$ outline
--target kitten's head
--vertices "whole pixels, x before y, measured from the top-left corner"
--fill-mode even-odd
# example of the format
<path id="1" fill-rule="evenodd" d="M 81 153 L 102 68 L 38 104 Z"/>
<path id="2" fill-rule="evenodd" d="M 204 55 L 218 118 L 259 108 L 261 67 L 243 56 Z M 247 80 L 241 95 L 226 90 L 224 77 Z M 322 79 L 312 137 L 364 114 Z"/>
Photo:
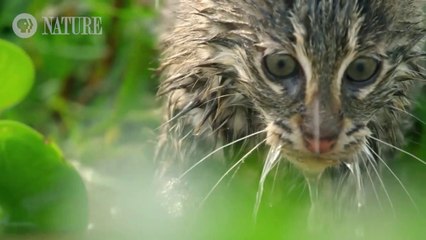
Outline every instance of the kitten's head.
<path id="1" fill-rule="evenodd" d="M 235 135 L 231 140 L 248 134 L 259 125 L 266 127 L 268 144 L 281 147 L 287 158 L 304 169 L 312 171 L 321 171 L 327 167 L 350 161 L 366 147 L 368 135 L 372 134 L 385 141 L 395 143 L 399 134 L 399 114 L 409 103 L 407 96 L 411 88 L 423 74 L 416 61 L 417 47 L 423 36 L 423 13 L 418 0 L 211 0 L 183 1 L 176 2 L 181 12 L 176 11 L 176 19 L 166 27 L 174 30 L 162 38 L 164 59 L 162 65 L 163 81 L 160 92 L 169 93 L 169 109 L 172 116 L 175 111 L 195 109 L 192 115 L 204 121 L 190 121 L 197 126 L 209 122 L 216 134 L 215 128 L 223 128 L 226 135 Z M 251 112 L 257 112 L 260 120 L 251 118 L 249 123 L 244 124 Z M 240 106 L 250 106 L 250 111 Z"/>
<path id="2" fill-rule="evenodd" d="M 327 167 L 351 160 L 367 143 L 367 137 L 377 129 L 387 129 L 389 136 L 398 135 L 399 129 L 397 116 L 391 113 L 398 109 L 403 110 L 408 103 L 406 96 L 410 85 L 422 74 L 412 58 L 416 53 L 415 47 L 422 38 L 421 11 L 413 0 L 360 0 L 356 1 L 332 0 L 312 0 L 262 1 L 258 0 L 234 5 L 245 11 L 246 17 L 240 17 L 240 21 L 228 19 L 228 37 L 223 37 L 234 51 L 232 55 L 234 67 L 238 74 L 243 94 L 252 98 L 256 109 L 260 112 L 267 126 L 268 144 L 277 146 L 281 144 L 284 153 L 288 159 L 306 170 L 321 171 Z M 231 24 L 238 24 L 238 28 L 233 28 Z M 222 11 L 231 11 L 229 6 Z M 233 46 L 233 40 L 238 43 Z"/>

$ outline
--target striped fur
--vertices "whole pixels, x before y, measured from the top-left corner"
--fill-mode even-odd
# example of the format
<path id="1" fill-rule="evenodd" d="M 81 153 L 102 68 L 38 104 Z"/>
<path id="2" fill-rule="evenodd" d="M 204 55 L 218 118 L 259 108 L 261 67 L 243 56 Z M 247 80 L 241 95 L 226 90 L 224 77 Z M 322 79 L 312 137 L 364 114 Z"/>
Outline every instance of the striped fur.
<path id="1" fill-rule="evenodd" d="M 166 6 L 167 10 L 160 40 L 161 64 L 159 71 L 162 81 L 158 93 L 165 101 L 165 122 L 159 146 L 159 177 L 166 180 L 178 176 L 206 154 L 223 145 L 262 130 L 267 132 L 245 140 L 246 146 L 253 146 L 266 138 L 269 145 L 282 145 L 284 157 L 305 172 L 320 172 L 328 168 L 338 168 L 345 163 L 354 161 L 362 156 L 370 135 L 399 147 L 403 141 L 403 129 L 407 122 L 407 115 L 394 109 L 409 110 L 411 97 L 425 77 L 417 60 L 424 32 L 419 3 L 413 0 L 254 0 L 177 0 Z M 324 121 L 333 121 L 341 116 L 342 125 L 338 141 L 333 152 L 318 156 L 308 153 L 302 142 L 300 124 L 315 102 L 319 105 L 319 117 Z M 261 62 L 265 55 L 277 52 L 290 54 L 299 62 L 303 70 L 300 89 L 292 90 L 292 86 L 283 85 L 271 82 L 262 70 Z M 375 83 L 350 93 L 342 77 L 348 65 L 359 56 L 371 56 L 381 60 L 383 66 Z M 388 150 L 385 146 L 370 141 L 370 146 L 384 156 Z M 238 152 L 238 147 L 223 157 L 226 161 L 232 161 Z"/>

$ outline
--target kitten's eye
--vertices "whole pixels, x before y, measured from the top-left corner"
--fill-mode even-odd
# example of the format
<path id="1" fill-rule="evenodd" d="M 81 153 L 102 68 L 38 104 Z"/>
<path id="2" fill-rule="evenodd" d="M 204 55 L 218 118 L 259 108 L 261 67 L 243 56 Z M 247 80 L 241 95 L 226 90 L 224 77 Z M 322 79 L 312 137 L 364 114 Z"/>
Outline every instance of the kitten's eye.
<path id="1" fill-rule="evenodd" d="M 375 59 L 370 57 L 360 57 L 352 62 L 349 66 L 346 71 L 346 78 L 354 82 L 363 82 L 367 81 L 371 79 L 375 76 L 378 71 L 380 66 L 379 62 Z"/>
<path id="2" fill-rule="evenodd" d="M 291 56 L 286 54 L 273 54 L 266 56 L 263 61 L 264 67 L 268 73 L 277 79 L 286 79 L 291 77 L 298 73 L 299 69 L 299 65 L 297 61 Z"/>

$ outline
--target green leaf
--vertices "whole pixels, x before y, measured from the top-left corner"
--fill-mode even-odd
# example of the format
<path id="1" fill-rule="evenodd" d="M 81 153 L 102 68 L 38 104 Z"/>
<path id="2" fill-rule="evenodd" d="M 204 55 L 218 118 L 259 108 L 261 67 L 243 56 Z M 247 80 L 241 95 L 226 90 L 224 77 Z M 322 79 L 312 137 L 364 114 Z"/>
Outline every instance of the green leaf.
<path id="1" fill-rule="evenodd" d="M 64 160 L 58 147 L 46 139 L 42 135 L 30 128 L 20 123 L 11 121 L 0 121 L 0 205 L 4 212 L 3 221 L 0 225 L 6 232 L 24 232 L 29 231 L 52 232 L 63 231 L 67 232 L 84 230 L 87 225 L 88 212 L 87 195 L 83 182 L 77 172 Z"/>
<path id="2" fill-rule="evenodd" d="M 9 108 L 18 103 L 29 93 L 34 81 L 34 67 L 30 58 L 22 49 L 15 45 L 4 40 L 0 39 L 0 111 Z"/>

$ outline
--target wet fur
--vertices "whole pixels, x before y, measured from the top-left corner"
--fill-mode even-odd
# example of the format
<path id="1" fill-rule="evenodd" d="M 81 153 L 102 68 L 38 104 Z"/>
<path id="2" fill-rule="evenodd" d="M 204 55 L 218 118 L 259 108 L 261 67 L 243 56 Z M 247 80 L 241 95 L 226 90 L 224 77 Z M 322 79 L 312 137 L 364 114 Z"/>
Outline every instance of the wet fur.
<path id="1" fill-rule="evenodd" d="M 298 165 L 303 154 L 298 122 L 314 95 L 318 95 L 324 105 L 338 107 L 345 119 L 339 141 L 341 152 L 319 158 L 334 160 L 332 170 L 336 176 L 348 174 L 344 163 L 362 161 L 366 169 L 372 162 L 365 160 L 367 144 L 384 159 L 389 160 L 390 147 L 367 138 L 371 135 L 395 146 L 401 146 L 404 141 L 404 132 L 410 124 L 410 117 L 401 110 L 409 110 L 415 92 L 424 81 L 424 73 L 418 62 L 424 33 L 420 3 L 413 0 L 361 0 L 355 1 L 333 0 L 176 0 L 166 4 L 164 19 L 171 19 L 164 23 L 160 39 L 161 63 L 159 70 L 162 79 L 158 95 L 164 98 L 165 118 L 158 150 L 159 178 L 165 182 L 178 177 L 200 159 L 219 147 L 251 134 L 267 129 L 265 133 L 245 139 L 244 144 L 223 153 L 221 160 L 234 162 L 242 147 L 245 152 L 265 138 L 270 146 L 283 145 L 284 158 Z M 261 60 L 264 55 L 276 51 L 284 51 L 297 57 L 304 70 L 303 94 L 290 94 L 287 89 L 270 82 L 262 70 Z M 383 60 L 383 70 L 375 83 L 351 95 L 344 93 L 341 78 L 342 72 L 354 57 L 363 54 L 372 55 Z M 311 162 L 298 167 L 303 171 L 322 171 L 313 165 L 318 161 L 307 158 Z M 380 162 L 374 155 L 374 162 Z"/>

